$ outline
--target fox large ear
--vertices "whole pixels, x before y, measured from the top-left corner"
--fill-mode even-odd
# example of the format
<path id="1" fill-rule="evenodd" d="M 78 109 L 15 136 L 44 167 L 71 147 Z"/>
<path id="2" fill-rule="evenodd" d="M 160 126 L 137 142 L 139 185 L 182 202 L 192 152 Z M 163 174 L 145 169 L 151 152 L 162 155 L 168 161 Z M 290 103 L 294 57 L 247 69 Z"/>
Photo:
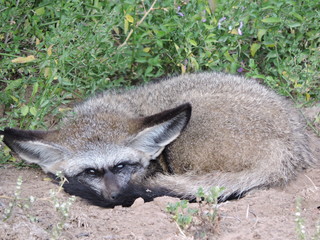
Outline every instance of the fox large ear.
<path id="1" fill-rule="evenodd" d="M 165 147 L 167 145 L 176 139 L 181 133 L 189 122 L 191 115 L 191 106 L 188 102 L 175 108 L 167 110 L 157 114 L 147 117 L 143 119 L 143 129 L 130 141 L 129 146 L 146 153 L 153 159 L 159 156 Z"/>
<path id="2" fill-rule="evenodd" d="M 41 166 L 41 167 L 45 172 L 49 172 L 56 173 L 56 171 L 60 170 L 58 166 L 61 161 L 63 160 L 63 156 L 69 151 L 63 147 L 59 145 L 45 140 L 49 134 L 54 134 L 54 131 L 31 131 L 12 128 L 5 128 L 4 131 L 0 131 L 0 135 L 4 135 L 3 141 L 7 146 L 21 157 L 21 158 L 30 163 L 35 163 Z"/>

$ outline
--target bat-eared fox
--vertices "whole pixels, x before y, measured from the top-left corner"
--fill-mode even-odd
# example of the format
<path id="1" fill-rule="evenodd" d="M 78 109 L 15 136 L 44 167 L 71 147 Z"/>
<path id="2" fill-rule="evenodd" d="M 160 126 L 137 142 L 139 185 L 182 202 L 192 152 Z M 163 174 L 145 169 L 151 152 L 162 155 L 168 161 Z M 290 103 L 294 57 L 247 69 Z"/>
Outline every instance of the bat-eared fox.
<path id="1" fill-rule="evenodd" d="M 88 99 L 75 107 L 73 111 L 64 119 L 56 130 L 42 131 L 23 130 L 12 128 L 5 128 L 1 133 L 4 143 L 26 161 L 40 165 L 45 172 L 53 174 L 60 170 L 68 180 L 64 185 L 65 191 L 89 200 L 93 204 L 105 207 L 112 207 L 116 205 L 130 206 L 136 198 L 142 197 L 147 202 L 159 196 L 173 196 L 192 201 L 200 187 L 207 191 L 215 186 L 225 187 L 218 200 L 222 201 L 240 197 L 252 189 L 283 185 L 296 176 L 297 172 L 313 164 L 315 160 L 309 146 L 309 137 L 305 130 L 306 126 L 300 114 L 289 101 L 256 82 L 242 77 L 218 73 L 188 74 L 130 89 L 109 90 Z"/>

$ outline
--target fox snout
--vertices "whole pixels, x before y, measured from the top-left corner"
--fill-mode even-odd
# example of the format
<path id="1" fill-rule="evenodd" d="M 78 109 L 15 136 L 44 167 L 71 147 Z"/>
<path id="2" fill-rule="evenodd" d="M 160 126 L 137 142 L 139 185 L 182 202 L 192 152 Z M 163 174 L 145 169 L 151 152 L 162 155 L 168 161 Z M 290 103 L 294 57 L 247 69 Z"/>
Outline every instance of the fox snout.
<path id="1" fill-rule="evenodd" d="M 110 171 L 106 171 L 103 178 L 104 183 L 105 187 L 102 192 L 102 193 L 105 198 L 113 200 L 116 199 L 122 189 L 120 184 L 115 175 L 115 174 Z"/>

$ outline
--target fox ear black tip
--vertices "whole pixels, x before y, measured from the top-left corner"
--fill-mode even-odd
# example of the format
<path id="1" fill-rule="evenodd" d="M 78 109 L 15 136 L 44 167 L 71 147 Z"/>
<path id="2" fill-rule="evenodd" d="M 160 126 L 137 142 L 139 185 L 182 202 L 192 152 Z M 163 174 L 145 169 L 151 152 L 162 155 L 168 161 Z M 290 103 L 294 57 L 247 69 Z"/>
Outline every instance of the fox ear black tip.
<path id="1" fill-rule="evenodd" d="M 2 130 L 0 130 L 0 137 L 2 135 L 4 136 L 9 133 L 7 132 L 10 131 L 11 128 L 7 127 L 6 127 Z"/>
<path id="2" fill-rule="evenodd" d="M 2 130 L 0 130 L 0 135 L 3 135 L 4 136 L 9 134 L 16 129 L 8 127 L 6 127 Z"/>

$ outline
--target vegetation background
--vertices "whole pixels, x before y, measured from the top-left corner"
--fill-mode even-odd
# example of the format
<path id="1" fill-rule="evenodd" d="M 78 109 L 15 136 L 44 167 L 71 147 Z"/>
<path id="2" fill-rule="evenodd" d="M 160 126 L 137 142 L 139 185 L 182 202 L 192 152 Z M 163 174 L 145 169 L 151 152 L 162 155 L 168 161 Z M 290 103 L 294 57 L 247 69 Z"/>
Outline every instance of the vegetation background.
<path id="1" fill-rule="evenodd" d="M 0 0 L 0 111 L 0 125 L 2 130 L 5 126 L 33 129 L 49 128 L 54 125 L 68 109 L 68 103 L 83 99 L 94 92 L 121 86 L 127 87 L 163 77 L 199 71 L 222 71 L 234 74 L 240 74 L 257 79 L 281 94 L 291 98 L 300 106 L 311 105 L 320 101 L 320 2 L 316 0 L 223 0 L 93 0 L 83 1 L 79 0 Z M 8 153 L 8 148 L 0 152 L 0 164 L 15 161 Z"/>

